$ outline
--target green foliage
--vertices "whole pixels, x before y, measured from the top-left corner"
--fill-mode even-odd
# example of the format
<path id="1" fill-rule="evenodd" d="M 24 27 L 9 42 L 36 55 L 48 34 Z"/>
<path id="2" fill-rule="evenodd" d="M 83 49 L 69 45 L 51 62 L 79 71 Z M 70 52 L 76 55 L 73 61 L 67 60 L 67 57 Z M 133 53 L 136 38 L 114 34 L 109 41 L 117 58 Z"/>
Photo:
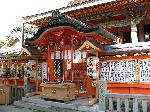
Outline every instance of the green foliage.
<path id="1" fill-rule="evenodd" d="M 38 27 L 35 26 L 30 24 L 28 24 L 24 26 L 24 32 L 26 33 L 35 34 L 37 32 L 38 28 Z"/>
<path id="2" fill-rule="evenodd" d="M 10 47 L 16 43 L 17 39 L 18 38 L 13 38 L 8 42 L 7 46 Z"/>
<path id="3" fill-rule="evenodd" d="M 0 42 L 0 48 L 4 43 L 1 39 Z"/>

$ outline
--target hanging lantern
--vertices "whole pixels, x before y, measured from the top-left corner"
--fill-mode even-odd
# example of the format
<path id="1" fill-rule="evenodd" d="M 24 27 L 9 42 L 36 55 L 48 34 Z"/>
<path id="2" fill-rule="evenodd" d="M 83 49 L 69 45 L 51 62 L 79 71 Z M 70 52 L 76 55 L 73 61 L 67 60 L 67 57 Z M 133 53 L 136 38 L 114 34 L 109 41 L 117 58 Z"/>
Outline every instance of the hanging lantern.
<path id="1" fill-rule="evenodd" d="M 54 59 L 54 52 L 51 52 L 51 59 Z"/>
<path id="2" fill-rule="evenodd" d="M 99 59 L 96 57 L 92 56 L 88 58 L 87 61 L 87 74 L 91 79 L 95 79 L 99 77 Z"/>
<path id="3" fill-rule="evenodd" d="M 60 51 L 56 51 L 55 59 L 61 59 L 61 52 Z"/>
<path id="4" fill-rule="evenodd" d="M 75 50 L 74 57 L 74 63 L 78 63 L 81 59 L 81 55 L 82 55 L 80 51 L 79 50 Z"/>

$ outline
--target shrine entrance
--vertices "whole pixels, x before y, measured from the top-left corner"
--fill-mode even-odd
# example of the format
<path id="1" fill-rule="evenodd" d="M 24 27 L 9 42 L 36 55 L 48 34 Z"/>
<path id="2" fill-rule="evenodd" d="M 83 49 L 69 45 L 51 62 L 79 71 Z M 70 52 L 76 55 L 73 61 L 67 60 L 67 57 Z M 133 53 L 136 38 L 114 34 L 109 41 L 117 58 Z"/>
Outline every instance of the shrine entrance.
<path id="1" fill-rule="evenodd" d="M 100 53 L 104 52 L 102 48 L 102 45 L 108 44 L 112 44 L 116 39 L 117 41 L 117 37 L 116 37 L 100 27 L 91 27 L 87 26 L 83 23 L 67 16 L 56 11 L 55 10 L 52 14 L 53 17 L 48 24 L 40 28 L 34 37 L 29 39 L 26 39 L 26 44 L 30 46 L 34 46 L 38 47 L 42 51 L 46 51 L 47 55 L 46 56 L 46 60 L 47 60 L 43 68 L 43 83 L 49 83 L 47 82 L 53 83 L 53 82 L 61 84 L 67 83 L 71 84 L 70 83 L 75 85 L 75 92 L 76 96 L 86 96 L 96 95 L 96 82 L 95 82 L 99 75 L 100 74 L 96 71 L 99 71 L 99 62 L 98 55 L 99 51 Z M 95 62 L 95 57 L 91 57 L 91 55 L 96 54 L 97 58 L 96 57 L 97 62 Z M 56 90 L 52 90 L 52 93 L 56 93 Z"/>
<path id="2" fill-rule="evenodd" d="M 93 75 L 95 71 L 91 69 L 95 66 L 92 61 L 94 61 L 93 57 L 92 59 L 91 59 L 89 65 L 87 61 L 90 56 L 91 58 L 91 55 L 90 51 L 94 51 L 95 53 L 93 46 L 90 45 L 93 43 L 89 42 L 94 39 L 94 38 L 93 34 L 85 34 L 79 33 L 74 29 L 70 27 L 61 27 L 59 28 L 53 29 L 49 29 L 49 31 L 44 33 L 43 34 L 45 38 L 45 39 L 34 41 L 36 42 L 32 42 L 37 45 L 42 49 L 46 49 L 47 53 L 47 57 L 46 58 L 47 60 L 45 64 L 46 64 L 46 74 L 47 76 L 43 79 L 43 83 L 51 82 L 49 83 L 54 82 L 58 84 L 65 83 L 71 83 L 75 84 L 75 93 L 77 97 L 85 97 L 93 95 L 95 96 L 96 94 L 96 87 L 97 83 L 95 79 L 92 75 Z M 53 37 L 46 38 L 50 33 Z M 49 42 L 50 43 L 46 45 L 48 46 L 44 46 L 45 42 Z M 102 50 L 98 48 L 97 48 L 100 52 Z M 63 35 L 64 31 L 66 34 Z M 84 37 L 81 38 L 80 35 Z M 96 70 L 99 71 L 99 70 L 100 69 Z M 45 40 L 48 39 L 50 40 Z M 89 76 L 88 74 L 89 71 Z"/>

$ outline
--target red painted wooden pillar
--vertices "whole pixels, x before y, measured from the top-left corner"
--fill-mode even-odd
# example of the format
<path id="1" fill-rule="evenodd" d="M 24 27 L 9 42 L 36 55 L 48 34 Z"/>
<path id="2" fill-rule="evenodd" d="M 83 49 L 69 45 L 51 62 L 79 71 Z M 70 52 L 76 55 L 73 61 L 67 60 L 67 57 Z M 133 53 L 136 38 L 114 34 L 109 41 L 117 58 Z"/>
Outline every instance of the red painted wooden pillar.
<path id="1" fill-rule="evenodd" d="M 63 38 L 62 41 L 62 47 L 63 59 L 63 82 L 65 82 L 66 81 L 65 76 L 65 43 Z"/>
<path id="2" fill-rule="evenodd" d="M 48 73 L 47 73 L 47 78 L 49 79 L 49 81 L 54 82 L 54 65 L 52 59 L 51 59 L 51 49 L 50 49 L 50 45 L 48 44 L 48 50 L 47 50 L 48 52 L 47 53 L 49 54 L 47 56 L 48 59 L 47 59 L 48 60 L 49 73 L 50 75 L 48 76 Z M 49 77 L 49 78 L 48 77 Z"/>
<path id="3" fill-rule="evenodd" d="M 50 58 L 51 58 L 49 54 L 50 50 L 49 52 L 50 48 L 50 45 L 48 43 L 47 50 L 47 82 L 51 81 L 49 79 L 49 70 Z"/>
<path id="4" fill-rule="evenodd" d="M 92 93 L 92 85 L 91 87 L 92 82 L 90 78 L 88 76 L 87 79 L 87 94 L 89 97 Z"/>
<path id="5" fill-rule="evenodd" d="M 73 67 L 74 53 L 74 38 L 72 38 L 71 41 L 71 77 L 72 75 L 71 79 L 73 82 L 74 78 L 74 74 Z"/>

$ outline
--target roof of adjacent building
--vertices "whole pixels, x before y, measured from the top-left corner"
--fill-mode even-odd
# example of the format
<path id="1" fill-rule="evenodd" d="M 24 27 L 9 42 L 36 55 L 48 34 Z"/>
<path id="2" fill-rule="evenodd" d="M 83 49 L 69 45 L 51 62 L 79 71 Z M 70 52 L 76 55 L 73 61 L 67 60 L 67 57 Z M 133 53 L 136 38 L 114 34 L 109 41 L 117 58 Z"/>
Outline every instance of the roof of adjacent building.
<path id="1" fill-rule="evenodd" d="M 93 6 L 100 4 L 104 4 L 110 2 L 117 1 L 115 0 L 76 0 L 72 2 L 71 2 L 65 7 L 59 8 L 58 10 L 62 13 L 70 12 L 71 11 L 80 9 L 88 7 Z M 24 17 L 23 18 L 25 23 L 29 23 L 34 21 L 37 20 L 44 18 L 46 18 L 52 16 L 52 10 L 50 11 L 44 12 L 37 14 L 32 15 Z"/>
<path id="2" fill-rule="evenodd" d="M 92 2 L 99 1 L 101 0 L 73 0 L 70 2 L 69 3 L 67 6 L 70 6 L 79 5 Z"/>

